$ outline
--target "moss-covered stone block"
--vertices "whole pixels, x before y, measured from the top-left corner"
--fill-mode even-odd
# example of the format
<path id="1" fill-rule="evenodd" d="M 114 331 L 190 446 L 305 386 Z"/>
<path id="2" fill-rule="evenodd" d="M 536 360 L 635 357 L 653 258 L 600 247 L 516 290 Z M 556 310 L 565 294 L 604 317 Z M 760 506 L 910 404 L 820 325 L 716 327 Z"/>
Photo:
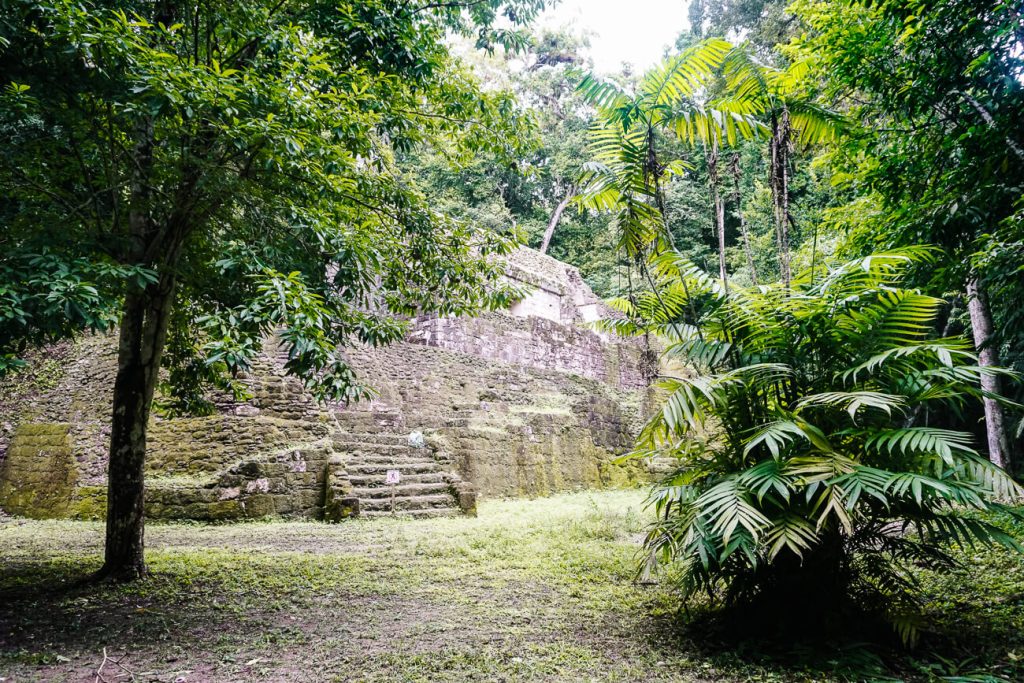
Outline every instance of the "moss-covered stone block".
<path id="1" fill-rule="evenodd" d="M 275 497 L 268 494 L 257 494 L 247 496 L 241 501 L 244 511 L 244 517 L 251 519 L 257 519 L 272 516 L 276 514 Z"/>
<path id="2" fill-rule="evenodd" d="M 360 516 L 359 500 L 351 494 L 352 489 L 341 456 L 332 456 L 325 468 L 325 484 L 323 508 L 323 517 L 325 521 L 335 523 L 353 517 Z"/>
<path id="3" fill-rule="evenodd" d="M 474 487 L 468 482 L 461 481 L 452 485 L 452 492 L 460 509 L 465 515 L 475 517 L 477 516 L 477 495 Z"/>
<path id="4" fill-rule="evenodd" d="M 358 517 L 360 512 L 359 499 L 354 496 L 347 496 L 345 497 L 333 497 L 325 504 L 323 515 L 324 521 L 335 523 L 351 518 Z"/>
<path id="5" fill-rule="evenodd" d="M 105 520 L 107 503 L 107 491 L 105 486 L 79 486 L 75 491 L 70 505 L 68 509 L 68 517 L 75 519 L 99 521 Z"/>
<path id="6" fill-rule="evenodd" d="M 69 438 L 70 425 L 63 423 L 34 423 L 20 425 L 15 432 L 0 470 L 0 506 L 9 513 L 34 518 L 60 518 L 68 516 L 78 476 Z"/>

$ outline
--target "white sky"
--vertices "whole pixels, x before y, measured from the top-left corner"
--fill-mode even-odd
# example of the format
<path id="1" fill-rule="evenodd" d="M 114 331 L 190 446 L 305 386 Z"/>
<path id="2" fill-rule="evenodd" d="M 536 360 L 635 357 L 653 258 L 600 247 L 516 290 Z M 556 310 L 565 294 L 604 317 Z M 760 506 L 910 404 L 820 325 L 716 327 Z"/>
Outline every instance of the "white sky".
<path id="1" fill-rule="evenodd" d="M 539 24 L 553 28 L 569 25 L 592 33 L 590 55 L 598 72 L 609 72 L 617 70 L 623 61 L 634 65 L 634 71 L 642 73 L 661 59 L 666 45 L 672 44 L 679 33 L 688 26 L 687 11 L 687 0 L 563 0 L 560 4 L 544 13 Z"/>

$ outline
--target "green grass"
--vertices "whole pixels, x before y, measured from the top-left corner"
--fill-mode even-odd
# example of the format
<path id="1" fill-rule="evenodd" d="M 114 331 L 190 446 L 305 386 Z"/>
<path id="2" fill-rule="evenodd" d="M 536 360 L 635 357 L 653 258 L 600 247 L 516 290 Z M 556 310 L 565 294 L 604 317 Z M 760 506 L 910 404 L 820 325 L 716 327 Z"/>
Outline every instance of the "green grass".
<path id="1" fill-rule="evenodd" d="M 634 584 L 635 556 L 646 520 L 639 490 L 571 494 L 530 501 L 483 502 L 478 518 L 354 521 L 338 525 L 275 522 L 226 525 L 151 525 L 146 529 L 151 578 L 129 585 L 83 585 L 80 580 L 98 567 L 102 543 L 102 525 L 84 522 L 0 520 L 0 680 L 94 681 L 106 647 L 108 658 L 100 680 L 166 681 L 709 681 L 943 680 L 943 676 L 999 675 L 1004 680 L 1024 680 L 1024 561 L 1006 552 L 965 552 L 963 570 L 953 575 L 923 576 L 935 629 L 915 652 L 903 653 L 847 644 L 811 652 L 798 649 L 773 657 L 750 646 L 720 643 L 705 632 L 700 619 L 687 620 L 669 584 Z"/>

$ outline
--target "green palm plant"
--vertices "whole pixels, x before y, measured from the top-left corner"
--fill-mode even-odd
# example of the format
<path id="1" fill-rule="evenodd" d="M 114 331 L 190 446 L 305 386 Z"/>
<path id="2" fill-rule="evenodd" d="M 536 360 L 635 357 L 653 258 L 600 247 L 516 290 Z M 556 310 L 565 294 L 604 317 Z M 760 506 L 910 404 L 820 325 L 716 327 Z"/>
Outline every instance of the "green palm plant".
<path id="1" fill-rule="evenodd" d="M 735 47 L 722 39 L 709 39 L 691 47 L 648 72 L 633 91 L 591 75 L 582 80 L 579 89 L 583 96 L 598 109 L 599 115 L 591 133 L 593 160 L 585 165 L 578 203 L 585 208 L 615 212 L 621 235 L 620 246 L 632 257 L 671 247 L 671 235 L 665 230 L 663 187 L 667 179 L 691 168 L 680 159 L 666 160 L 661 150 L 663 136 L 671 134 L 691 145 L 700 144 L 706 148 L 735 143 L 738 138 L 751 139 L 768 130 L 757 117 L 750 103 L 714 95 L 714 83 Z"/>
<path id="2" fill-rule="evenodd" d="M 844 121 L 840 115 L 817 104 L 804 86 L 811 71 L 813 57 L 805 56 L 782 69 L 761 63 L 746 45 L 735 46 L 723 59 L 721 69 L 728 103 L 741 103 L 744 112 L 758 116 L 768 127 L 770 180 L 780 271 L 783 282 L 787 287 L 791 281 L 790 228 L 793 221 L 789 204 L 789 182 L 791 171 L 793 147 L 798 144 L 807 146 L 820 144 L 834 139 Z"/>
<path id="3" fill-rule="evenodd" d="M 666 231 L 662 187 L 671 176 L 684 173 L 692 168 L 681 160 L 665 160 L 660 136 L 669 135 L 692 147 L 699 146 L 707 160 L 719 245 L 719 278 L 726 287 L 724 200 L 719 190 L 718 167 L 720 148 L 763 136 L 769 140 L 771 183 L 781 271 L 787 287 L 791 278 L 789 264 L 789 186 L 790 147 L 795 143 L 813 146 L 833 138 L 842 122 L 840 116 L 817 105 L 801 90 L 810 66 L 806 58 L 782 70 L 758 62 L 744 45 L 737 46 L 716 37 L 694 45 L 647 73 L 633 91 L 591 75 L 584 78 L 578 89 L 600 114 L 591 134 L 593 162 L 586 164 L 578 203 L 586 208 L 615 211 L 620 229 L 621 245 L 629 255 L 656 253 L 671 245 L 671 235 Z"/>
<path id="4" fill-rule="evenodd" d="M 665 376 L 659 383 L 665 397 L 661 408 L 644 427 L 632 457 L 672 456 L 679 466 L 655 487 L 651 500 L 658 516 L 646 538 L 646 571 L 667 564 L 679 572 L 684 593 L 722 597 L 730 605 L 753 605 L 781 620 L 792 614 L 818 629 L 846 612 L 851 603 L 879 608 L 908 642 L 916 637 L 915 581 L 908 566 L 950 567 L 949 544 L 999 544 L 1019 548 L 1016 541 L 973 513 L 1004 509 L 1005 502 L 1021 500 L 1024 492 L 1008 475 L 974 450 L 971 434 L 945 428 L 947 417 L 984 396 L 978 382 L 984 373 L 1004 371 L 980 367 L 969 343 L 963 338 L 933 338 L 934 317 L 944 302 L 900 285 L 907 271 L 935 258 L 927 247 L 879 254 L 840 266 L 815 282 L 805 273 L 787 287 L 728 288 L 671 250 L 653 258 L 651 266 L 659 292 L 614 303 L 627 317 L 605 325 L 618 333 L 637 334 L 654 330 L 670 340 L 664 355 L 696 373 Z M 695 299 L 700 313 L 690 326 L 676 322 Z"/>

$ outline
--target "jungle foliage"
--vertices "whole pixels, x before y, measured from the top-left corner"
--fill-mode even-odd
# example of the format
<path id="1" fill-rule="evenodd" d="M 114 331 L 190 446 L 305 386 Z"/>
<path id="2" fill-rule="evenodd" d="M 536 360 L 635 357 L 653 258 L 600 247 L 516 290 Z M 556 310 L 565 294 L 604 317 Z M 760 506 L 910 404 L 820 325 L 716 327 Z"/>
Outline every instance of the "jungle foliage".
<path id="1" fill-rule="evenodd" d="M 680 571 L 684 593 L 723 597 L 727 605 L 754 605 L 779 623 L 817 630 L 841 627 L 854 607 L 884 614 L 906 641 L 913 641 L 920 623 L 912 566 L 947 570 L 955 564 L 944 547 L 1001 544 L 1020 550 L 1018 542 L 973 513 L 1013 510 L 1003 504 L 1024 501 L 1024 489 L 975 449 L 971 433 L 947 428 L 947 418 L 981 399 L 980 377 L 1000 370 L 980 367 L 969 341 L 961 337 L 937 338 L 932 329 L 944 302 L 903 285 L 915 266 L 935 262 L 935 250 L 907 249 L 857 259 L 824 272 L 805 271 L 791 286 L 725 289 L 720 282 L 669 250 L 652 261 L 658 289 L 635 302 L 618 301 L 624 312 L 634 315 L 639 307 L 670 342 L 665 351 L 667 364 L 690 372 L 670 372 L 659 385 L 667 394 L 662 408 L 643 429 L 634 457 L 667 456 L 677 459 L 678 469 L 657 485 L 651 498 L 659 518 L 647 535 L 648 569 L 668 563 Z M 698 312 L 695 323 L 677 324 L 695 300 Z"/>
<path id="2" fill-rule="evenodd" d="M 202 409 L 202 389 L 216 382 L 230 387 L 273 332 L 286 352 L 285 368 L 322 400 L 344 400 L 366 394 L 345 363 L 344 347 L 354 342 L 381 344 L 402 338 L 405 315 L 419 311 L 455 314 L 508 304 L 515 292 L 499 281 L 501 266 L 487 259 L 516 245 L 508 233 L 453 220 L 433 210 L 418 183 L 399 168 L 395 156 L 416 146 L 445 148 L 456 160 L 485 150 L 509 165 L 530 147 L 530 127 L 508 90 L 485 90 L 445 41 L 448 34 L 464 35 L 480 48 L 518 48 L 526 40 L 520 29 L 544 6 L 542 0 L 485 0 L 464 5 L 447 3 L 282 1 L 223 3 L 14 0 L 0 4 L 0 70 L 7 81 L 0 97 L 0 223 L 0 372 L 17 367 L 24 349 L 88 329 L 104 330 L 119 322 L 119 345 L 109 465 L 106 575 L 132 577 L 144 573 L 142 508 L 146 429 L 160 378 L 169 409 Z"/>
<path id="3" fill-rule="evenodd" d="M 1003 416 L 1022 407 L 1004 396 L 1001 379 L 1019 379 L 999 366 L 999 346 L 1020 348 L 995 332 L 986 287 L 1020 288 L 1019 265 L 1009 265 L 1019 247 L 1020 149 L 1008 117 L 1018 116 L 1020 16 L 1002 4 L 809 2 L 791 6 L 807 31 L 770 51 L 713 37 L 690 42 L 631 87 L 590 76 L 580 88 L 598 110 L 580 203 L 589 210 L 609 212 L 639 279 L 615 304 L 624 315 L 602 326 L 621 334 L 657 334 L 666 340 L 663 408 L 646 426 L 634 456 L 678 458 L 678 469 L 655 488 L 652 500 L 660 518 L 647 537 L 647 571 L 663 565 L 678 573 L 684 593 L 719 597 L 751 619 L 822 634 L 865 612 L 888 619 L 906 643 L 915 640 L 920 622 L 910 567 L 950 568 L 949 545 L 1002 544 L 1020 550 L 1018 542 L 977 516 L 1021 501 L 1024 492 L 1006 471 L 1014 462 Z M 720 154 L 763 144 L 778 274 L 759 283 L 747 225 L 725 222 Z M 718 269 L 694 262 L 674 238 L 667 188 L 694 175 L 693 156 L 701 157 L 708 181 L 705 195 L 718 235 Z M 793 268 L 790 178 L 796 149 L 812 150 L 836 189 L 804 244 L 803 273 Z M 727 246 L 730 227 L 742 236 L 749 279 L 733 277 Z M 968 303 L 973 341 L 957 335 L 957 310 L 946 297 Z M 988 450 L 977 451 L 974 426 L 984 406 Z M 819 233 L 833 248 L 819 251 Z M 995 317 L 1012 324 L 1013 311 Z"/>

